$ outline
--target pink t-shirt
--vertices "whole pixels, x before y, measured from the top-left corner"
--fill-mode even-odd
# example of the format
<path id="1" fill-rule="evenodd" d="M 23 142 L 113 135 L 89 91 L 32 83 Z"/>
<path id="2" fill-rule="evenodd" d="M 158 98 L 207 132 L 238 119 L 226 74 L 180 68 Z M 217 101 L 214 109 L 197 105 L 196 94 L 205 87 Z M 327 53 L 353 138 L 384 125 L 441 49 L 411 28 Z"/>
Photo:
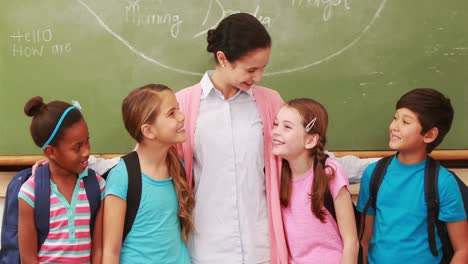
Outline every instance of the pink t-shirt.
<path id="1" fill-rule="evenodd" d="M 341 263 L 343 251 L 343 245 L 339 230 L 336 222 L 330 214 L 326 214 L 326 222 L 322 223 L 311 211 L 310 193 L 314 175 L 313 168 L 305 176 L 293 179 L 292 184 L 292 191 L 288 208 L 282 207 L 282 214 L 287 243 L 289 248 L 289 263 Z M 341 189 L 348 186 L 348 178 L 342 166 L 335 160 L 329 157 L 325 163 L 335 169 L 335 177 L 330 183 L 330 190 L 334 200 Z"/>

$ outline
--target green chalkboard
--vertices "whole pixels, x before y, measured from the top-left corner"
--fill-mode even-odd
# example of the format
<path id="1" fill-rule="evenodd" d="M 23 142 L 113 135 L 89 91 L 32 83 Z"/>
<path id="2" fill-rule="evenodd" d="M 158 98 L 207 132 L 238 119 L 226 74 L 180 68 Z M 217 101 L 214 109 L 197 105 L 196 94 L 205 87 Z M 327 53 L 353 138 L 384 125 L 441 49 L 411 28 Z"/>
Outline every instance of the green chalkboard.
<path id="1" fill-rule="evenodd" d="M 329 109 L 330 119 L 328 148 L 334 150 L 374 150 L 387 149 L 388 125 L 392 117 L 396 100 L 406 91 L 415 87 L 436 87 L 452 98 L 456 113 L 453 127 L 441 148 L 448 149 L 468 149 L 468 15 L 468 2 L 460 0 L 447 1 L 347 0 L 280 0 L 266 1 L 238 0 L 169 0 L 23 0 L 19 1 L 3 1 L 0 12 L 0 155 L 23 155 L 40 153 L 31 140 L 28 127 L 30 120 L 21 112 L 25 101 L 32 96 L 41 95 L 47 100 L 79 100 L 89 126 L 93 153 L 121 153 L 131 150 L 134 144 L 123 128 L 120 111 L 121 101 L 131 89 L 150 83 L 163 83 L 177 90 L 197 82 L 204 71 L 214 67 L 212 55 L 206 52 L 206 31 L 215 26 L 224 16 L 240 11 L 252 13 L 267 27 L 273 38 L 272 57 L 261 84 L 276 89 L 287 99 L 298 97 L 311 97 L 320 101 Z"/>

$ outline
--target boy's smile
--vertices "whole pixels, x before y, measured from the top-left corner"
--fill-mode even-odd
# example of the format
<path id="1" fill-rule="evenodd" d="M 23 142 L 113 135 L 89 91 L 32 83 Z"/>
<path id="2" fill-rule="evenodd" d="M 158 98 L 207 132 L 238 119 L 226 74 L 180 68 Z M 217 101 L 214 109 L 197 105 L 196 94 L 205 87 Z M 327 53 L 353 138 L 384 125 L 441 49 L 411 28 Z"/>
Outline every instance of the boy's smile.
<path id="1" fill-rule="evenodd" d="M 416 113 L 412 111 L 407 108 L 399 108 L 396 112 L 391 123 L 390 122 L 389 133 L 390 138 L 389 141 L 389 147 L 392 149 L 400 152 L 400 156 L 404 156 L 408 154 L 415 154 L 418 156 L 424 157 L 426 152 L 427 146 L 430 142 L 427 142 L 427 138 L 425 134 L 422 134 L 422 126 L 420 122 Z"/>
<path id="2" fill-rule="evenodd" d="M 389 146 L 393 149 L 398 150 L 412 147 L 423 146 L 416 143 L 423 143 L 423 135 L 421 135 L 422 127 L 420 123 L 416 114 L 410 110 L 406 108 L 402 108 L 397 110 L 390 125 L 390 139 Z"/>

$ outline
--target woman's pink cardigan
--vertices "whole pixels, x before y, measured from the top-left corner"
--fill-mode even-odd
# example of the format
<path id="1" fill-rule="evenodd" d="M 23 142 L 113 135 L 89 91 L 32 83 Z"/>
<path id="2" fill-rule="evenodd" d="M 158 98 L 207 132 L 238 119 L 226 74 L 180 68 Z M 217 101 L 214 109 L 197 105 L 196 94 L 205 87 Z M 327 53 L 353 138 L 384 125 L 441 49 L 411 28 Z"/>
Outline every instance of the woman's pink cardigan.
<path id="1" fill-rule="evenodd" d="M 267 203 L 268 207 L 270 246 L 270 255 L 272 264 L 286 264 L 288 261 L 288 253 L 283 228 L 279 195 L 280 193 L 280 183 L 281 161 L 280 159 L 272 155 L 272 144 L 271 131 L 276 115 L 283 104 L 283 101 L 278 92 L 264 87 L 256 86 L 252 86 L 252 90 L 262 119 L 263 127 L 265 161 L 264 162 L 265 166 Z M 179 153 L 184 160 L 187 179 L 193 189 L 193 157 L 194 135 L 197 121 L 201 95 L 201 83 L 197 84 L 175 93 L 181 110 L 185 115 L 185 128 L 188 136 L 186 142 L 177 146 Z"/>

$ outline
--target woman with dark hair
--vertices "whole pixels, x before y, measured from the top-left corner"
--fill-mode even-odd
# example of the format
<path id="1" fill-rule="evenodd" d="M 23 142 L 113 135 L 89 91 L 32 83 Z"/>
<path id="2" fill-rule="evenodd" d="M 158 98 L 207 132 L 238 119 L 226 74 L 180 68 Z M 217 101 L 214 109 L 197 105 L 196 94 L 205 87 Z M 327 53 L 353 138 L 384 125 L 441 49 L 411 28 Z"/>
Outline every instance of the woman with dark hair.
<path id="1" fill-rule="evenodd" d="M 187 177 L 195 196 L 195 207 L 193 211 L 193 221 L 195 228 L 189 242 L 189 249 L 193 263 L 287 263 L 288 255 L 283 229 L 279 196 L 279 179 L 281 164 L 271 153 L 271 129 L 276 115 L 283 102 L 279 94 L 274 90 L 254 85 L 262 80 L 262 75 L 270 57 L 271 39 L 266 29 L 254 16 L 244 13 L 237 13 L 224 18 L 215 29 L 209 30 L 207 51 L 213 53 L 216 64 L 215 70 L 206 72 L 199 83 L 180 91 L 176 94 L 181 110 L 186 115 L 185 126 L 189 139 L 179 146 L 179 152 L 184 160 Z"/>

